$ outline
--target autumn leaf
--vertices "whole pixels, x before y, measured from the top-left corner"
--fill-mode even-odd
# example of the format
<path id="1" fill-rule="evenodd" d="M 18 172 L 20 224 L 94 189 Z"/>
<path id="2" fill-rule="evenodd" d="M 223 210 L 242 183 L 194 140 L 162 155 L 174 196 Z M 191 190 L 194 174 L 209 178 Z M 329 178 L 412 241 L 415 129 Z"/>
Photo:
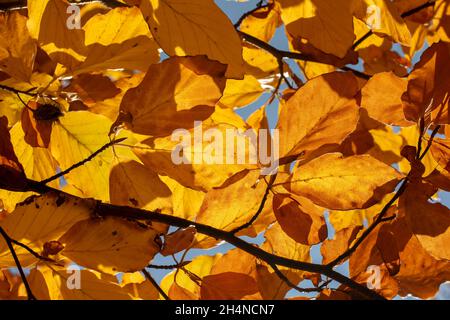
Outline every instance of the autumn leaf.
<path id="1" fill-rule="evenodd" d="M 108 218 L 104 220 L 87 219 L 72 226 L 58 241 L 64 245 L 64 250 L 60 253 L 78 264 L 104 273 L 115 274 L 118 272 L 133 272 L 143 269 L 160 249 L 159 245 L 155 239 L 157 236 L 157 232 L 151 228 L 134 223 L 115 218 Z"/>
<path id="2" fill-rule="evenodd" d="M 150 67 L 146 76 L 137 87 L 129 90 L 122 99 L 118 122 L 125 122 L 130 129 L 137 133 L 156 136 L 167 136 L 180 127 L 188 129 L 193 127 L 195 121 L 201 121 L 207 119 L 214 111 L 214 107 L 221 97 L 225 86 L 224 65 L 210 61 L 203 57 L 181 58 L 176 57 Z"/>
<path id="3" fill-rule="evenodd" d="M 288 32 L 294 37 L 299 37 L 307 39 L 317 48 L 327 53 L 330 53 L 342 58 L 350 48 L 354 40 L 352 13 L 349 1 L 341 0 L 332 2 L 324 0 L 315 1 L 311 0 L 299 1 L 301 0 L 279 0 L 281 7 L 281 16 Z M 322 34 L 316 31 L 323 29 Z"/>
<path id="4" fill-rule="evenodd" d="M 356 80 L 352 74 L 336 73 L 332 73 L 313 79 L 295 93 L 287 102 L 281 110 L 278 125 L 280 132 L 280 156 L 287 156 L 298 155 L 306 151 L 312 151 L 326 144 L 339 143 L 349 134 L 355 129 L 358 119 L 358 107 L 354 98 L 357 92 L 358 88 Z M 320 95 L 316 94 L 320 91 Z"/>
<path id="5" fill-rule="evenodd" d="M 37 252 L 41 252 L 45 243 L 53 240 L 57 240 L 69 229 L 78 222 L 89 218 L 95 206 L 95 202 L 91 199 L 81 199 L 67 195 L 52 193 L 37 197 L 32 197 L 17 206 L 15 210 L 0 222 L 0 226 L 5 230 L 10 237 L 26 245 Z M 15 265 L 13 260 L 5 243 L 2 239 L 0 243 L 0 260 L 2 267 Z M 22 264 L 26 266 L 36 261 L 36 257 L 20 246 L 16 251 L 21 260 Z"/>
<path id="6" fill-rule="evenodd" d="M 450 54 L 449 45 L 443 42 L 439 42 L 428 48 L 423 54 L 420 61 L 415 67 L 413 71 L 408 77 L 408 87 L 402 98 L 405 104 L 404 109 L 406 118 L 411 121 L 418 121 L 421 117 L 430 116 L 435 123 L 448 123 L 448 100 L 449 102 L 448 89 L 449 86 L 448 79 L 445 75 L 450 71 L 450 66 L 448 57 Z"/>
<path id="7" fill-rule="evenodd" d="M 12 145 L 10 139 L 11 139 L 9 131 L 7 127 L 8 121 L 6 117 L 0 117 L 0 132 L 1 136 L 0 145 L 0 173 L 2 176 L 2 180 L 0 184 L 0 187 L 10 190 L 15 191 L 13 190 L 26 187 L 26 178 L 23 167 L 19 162 L 15 153 Z"/>
<path id="8" fill-rule="evenodd" d="M 154 37 L 166 53 L 171 56 L 183 56 L 206 55 L 209 59 L 218 61 L 228 65 L 227 72 L 227 77 L 236 78 L 241 78 L 243 65 L 241 44 L 239 37 L 228 19 L 212 0 L 194 0 L 188 3 L 178 0 L 145 0 L 141 2 L 140 7 Z"/>
<path id="9" fill-rule="evenodd" d="M 287 187 L 294 193 L 308 198 L 318 205 L 330 209 L 345 210 L 367 208 L 381 200 L 385 194 L 391 192 L 402 177 L 396 170 L 367 155 L 359 156 L 353 156 L 345 158 L 338 154 L 326 154 L 306 164 L 297 168 L 290 179 L 290 185 Z"/>

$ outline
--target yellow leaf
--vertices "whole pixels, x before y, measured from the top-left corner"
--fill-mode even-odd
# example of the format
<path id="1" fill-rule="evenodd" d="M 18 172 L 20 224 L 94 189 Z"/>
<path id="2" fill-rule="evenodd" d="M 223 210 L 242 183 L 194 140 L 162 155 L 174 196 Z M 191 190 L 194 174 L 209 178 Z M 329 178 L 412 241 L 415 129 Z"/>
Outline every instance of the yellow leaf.
<path id="1" fill-rule="evenodd" d="M 134 272 L 143 269 L 160 249 L 159 245 L 155 240 L 157 233 L 154 229 L 118 218 L 109 217 L 104 219 L 90 219 L 78 222 L 58 240 L 65 247 L 60 253 L 78 264 L 104 273 L 115 274 L 118 272 Z"/>
<path id="2" fill-rule="evenodd" d="M 270 228 L 265 234 L 265 241 L 262 246 L 262 248 L 270 253 L 281 256 L 286 258 L 304 262 L 310 262 L 310 246 L 304 245 L 297 242 L 290 237 L 283 231 L 278 223 L 274 223 Z"/>
<path id="3" fill-rule="evenodd" d="M 353 156 L 345 158 L 340 154 L 334 153 L 332 154 L 326 154 L 311 161 L 295 169 L 291 178 L 289 189 L 294 193 L 308 198 L 318 205 L 326 208 L 338 210 L 346 210 L 362 208 L 367 208 L 380 201 L 387 193 L 391 192 L 402 177 L 395 169 L 367 155 Z"/>
<path id="4" fill-rule="evenodd" d="M 388 0 L 358 0 L 355 16 L 366 22 L 374 33 L 389 36 L 392 40 L 405 46 L 409 46 L 411 39 L 411 35 L 409 30 L 401 15 L 401 13 L 393 3 Z"/>
<path id="5" fill-rule="evenodd" d="M 40 181 L 52 176 L 56 173 L 56 169 L 57 165 L 49 150 L 44 148 L 35 148 L 26 143 L 24 139 L 24 133 L 20 123 L 14 126 L 10 131 L 12 144 L 19 161 L 22 165 L 26 176 L 30 179 Z M 0 190 L 0 197 L 3 201 L 3 205 L 7 211 L 12 212 L 14 209 L 17 203 L 21 202 L 27 198 L 33 193 L 30 192 L 24 193 Z M 59 182 L 53 181 L 49 186 L 57 187 Z"/>
<path id="6" fill-rule="evenodd" d="M 55 123 L 52 130 L 50 146 L 51 153 L 58 162 L 62 170 L 66 169 L 79 162 L 84 160 L 110 141 L 108 136 L 112 122 L 103 116 L 84 111 L 68 112 Z M 65 176 L 68 183 L 73 185 L 82 191 L 85 197 L 93 197 L 100 200 L 109 201 L 109 176 L 111 167 L 116 154 L 123 155 L 125 159 L 134 157 L 129 148 L 117 146 L 114 146 L 115 155 L 111 147 L 105 150 L 92 160 L 73 170 Z"/>
<path id="7" fill-rule="evenodd" d="M 166 175 L 187 187 L 206 192 L 214 187 L 219 187 L 228 179 L 237 173 L 247 169 L 255 169 L 257 165 L 256 161 L 250 161 L 249 155 L 255 151 L 255 145 L 243 135 L 239 137 L 233 133 L 242 132 L 246 129 L 245 124 L 240 117 L 227 108 L 215 113 L 213 116 L 191 130 L 178 131 L 179 135 L 161 138 L 150 138 L 135 146 L 133 150 L 144 164 L 146 166 L 161 175 Z M 232 139 L 226 143 L 227 130 L 233 134 Z M 205 137 L 204 133 L 212 133 L 212 138 Z M 235 145 L 240 145 L 238 154 Z M 227 109 L 230 113 L 223 111 Z"/>
<path id="8" fill-rule="evenodd" d="M 213 266 L 218 259 L 223 255 L 221 254 L 217 254 L 213 256 L 200 255 L 194 258 L 191 263 L 184 267 L 189 273 L 182 270 L 177 271 L 173 271 L 167 275 L 163 278 L 160 285 L 163 290 L 167 293 L 173 284 L 176 283 L 183 289 L 184 289 L 191 298 L 195 297 L 200 298 L 200 283 L 194 281 L 193 278 L 200 280 L 205 276 L 209 275 Z"/>
<path id="9" fill-rule="evenodd" d="M 370 117 L 374 119 L 389 125 L 404 126 L 409 126 L 415 123 L 406 120 L 403 110 L 402 95 L 407 89 L 408 80 L 398 77 L 391 72 L 384 72 L 374 75 L 361 90 L 362 97 L 361 106 L 367 110 Z"/>
<path id="10" fill-rule="evenodd" d="M 36 252 L 40 253 L 43 249 L 44 243 L 49 241 L 56 240 L 66 232 L 70 228 L 78 222 L 89 218 L 95 206 L 95 201 L 88 199 L 79 199 L 66 194 L 60 194 L 48 193 L 42 196 L 29 198 L 23 203 L 18 205 L 15 210 L 4 219 L 0 221 L 0 225 L 10 237 L 28 246 Z M 3 239 L 0 242 L 0 266 L 4 267 L 15 266 L 14 261 Z M 16 252 L 22 265 L 27 266 L 36 261 L 36 257 L 21 247 L 16 247 Z"/>
<path id="11" fill-rule="evenodd" d="M 34 59 L 37 51 L 37 47 L 35 42 L 30 36 L 26 27 L 27 18 L 16 12 L 4 13 L 0 16 L 0 69 L 18 80 L 29 81 L 33 70 Z"/>
<path id="12" fill-rule="evenodd" d="M 245 75 L 244 80 L 235 80 L 231 79 L 227 80 L 225 89 L 223 95 L 219 101 L 219 105 L 231 108 L 238 108 L 243 107 L 252 103 L 259 98 L 264 91 L 259 82 L 256 78 L 250 75 Z"/>
<path id="13" fill-rule="evenodd" d="M 160 179 L 157 174 L 136 161 L 123 161 L 117 163 L 111 170 L 109 181 L 111 203 L 115 204 L 140 208 L 152 211 L 157 210 L 166 213 L 171 213 L 171 191 Z"/>
<path id="14" fill-rule="evenodd" d="M 83 28 L 85 35 L 84 43 L 87 47 L 86 60 L 76 69 L 76 74 L 107 69 L 122 68 L 145 71 L 153 63 L 157 63 L 159 60 L 158 46 L 152 37 L 147 25 L 139 9 L 135 7 L 127 8 L 122 8 L 118 7 L 104 14 L 98 14 L 87 21 Z"/>
<path id="15" fill-rule="evenodd" d="M 240 30 L 257 38 L 265 42 L 270 42 L 281 22 L 279 3 L 272 1 L 270 1 L 268 5 L 261 8 L 253 12 L 245 18 L 242 22 L 240 26 Z"/>
<path id="16" fill-rule="evenodd" d="M 67 284 L 76 285 L 73 279 L 75 271 L 55 266 L 45 265 L 41 265 L 37 268 L 33 269 L 28 277 L 28 281 L 32 291 L 38 300 L 132 300 L 132 295 L 125 290 L 121 288 L 113 278 L 103 279 L 98 273 L 87 270 L 79 270 L 79 288 L 72 288 Z M 25 296 L 23 284 L 20 288 Z"/>
<path id="17" fill-rule="evenodd" d="M 127 273 L 123 274 L 121 286 L 125 292 L 129 293 L 133 298 L 147 300 L 157 300 L 159 296 L 159 292 L 157 290 L 154 285 L 152 285 L 140 272 L 136 272 L 131 274 Z"/>
<path id="18" fill-rule="evenodd" d="M 267 185 L 263 178 L 259 178 L 260 172 L 258 171 L 242 172 L 243 177 L 235 182 L 223 188 L 217 188 L 209 191 L 206 195 L 197 217 L 196 222 L 205 224 L 222 230 L 229 231 L 242 225 L 248 222 L 257 211 L 263 198 Z M 213 245 L 217 242 L 216 240 L 200 234 L 197 238 L 197 246 L 199 245 L 203 248 Z"/>
<path id="19" fill-rule="evenodd" d="M 184 56 L 207 55 L 209 59 L 218 61 L 228 65 L 227 74 L 227 78 L 242 78 L 243 74 L 242 48 L 240 39 L 228 17 L 217 7 L 213 0 L 192 0 L 188 2 L 181 0 L 145 0 L 141 2 L 140 7 L 155 39 L 166 53 L 171 56 Z"/>
<path id="20" fill-rule="evenodd" d="M 189 220 L 193 220 L 199 211 L 205 196 L 204 192 L 185 187 L 179 183 L 175 180 L 167 176 L 161 176 L 160 178 L 168 187 L 171 191 L 172 195 L 172 201 L 173 215 Z"/>
<path id="21" fill-rule="evenodd" d="M 284 23 L 289 34 L 294 37 L 305 38 L 315 47 L 327 53 L 343 58 L 352 45 L 355 38 L 353 31 L 353 21 L 351 9 L 351 5 L 352 1 L 344 0 L 337 0 L 333 1 L 325 0 L 279 0 L 281 7 L 281 15 Z"/>
<path id="22" fill-rule="evenodd" d="M 84 44 L 84 30 L 75 28 L 69 29 L 67 23 L 69 19 L 68 9 L 69 3 L 64 0 L 32 0 L 27 1 L 28 11 L 28 18 L 27 26 L 31 36 L 38 41 L 42 49 L 47 52 L 51 59 L 64 65 L 70 69 L 74 69 L 78 65 L 85 59 L 86 51 Z"/>
<path id="23" fill-rule="evenodd" d="M 128 127 L 136 133 L 158 136 L 166 136 L 179 128 L 192 128 L 195 121 L 206 120 L 214 111 L 214 106 L 221 97 L 225 86 L 224 65 L 209 60 L 204 57 L 179 57 L 171 58 L 159 64 L 151 66 L 142 82 L 135 88 L 128 90 L 123 99 L 120 108 L 121 114 L 118 119 L 119 123 L 123 119 Z"/>
<path id="24" fill-rule="evenodd" d="M 341 143 L 348 134 L 355 130 L 359 115 L 358 106 L 354 97 L 358 90 L 358 85 L 354 76 L 350 73 L 339 73 L 335 72 L 318 77 L 308 82 L 293 95 L 281 109 L 278 125 L 280 137 L 280 156 L 297 155 L 305 151 L 312 151 L 326 144 Z"/>

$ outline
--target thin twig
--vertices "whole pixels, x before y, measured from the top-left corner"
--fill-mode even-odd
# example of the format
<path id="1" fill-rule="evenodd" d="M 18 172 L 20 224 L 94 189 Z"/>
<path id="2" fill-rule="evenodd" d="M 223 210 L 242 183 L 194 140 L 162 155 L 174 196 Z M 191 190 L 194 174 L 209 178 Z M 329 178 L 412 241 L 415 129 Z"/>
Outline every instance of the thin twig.
<path id="1" fill-rule="evenodd" d="M 119 143 L 127 139 L 128 138 L 121 138 L 112 141 L 104 145 L 85 159 L 73 165 L 67 169 L 58 173 L 58 174 L 41 181 L 40 183 L 45 185 L 67 174 L 73 170 L 81 166 L 95 158 L 96 156 L 115 144 Z"/>
<path id="2" fill-rule="evenodd" d="M 406 177 L 402 182 L 399 188 L 395 194 L 387 204 L 383 208 L 374 221 L 364 232 L 356 241 L 352 246 L 334 260 L 327 264 L 330 268 L 335 266 L 353 254 L 356 250 L 379 224 L 383 222 L 385 214 L 389 211 L 388 210 L 403 193 L 405 192 L 408 180 Z"/>
<path id="3" fill-rule="evenodd" d="M 36 258 L 40 260 L 51 262 L 55 262 L 54 260 L 47 257 L 42 256 L 26 245 L 14 239 L 10 238 L 10 239 L 12 243 L 25 249 L 26 250 Z"/>
<path id="4" fill-rule="evenodd" d="M 274 271 L 277 276 L 290 287 L 295 290 L 301 293 L 316 292 L 320 292 L 323 288 L 325 286 L 329 283 L 329 281 L 324 283 L 320 287 L 316 288 L 302 288 L 296 285 L 290 281 L 288 277 L 283 274 L 275 264 L 271 264 L 270 266 Z"/>
<path id="5" fill-rule="evenodd" d="M 429 140 L 428 141 L 427 145 L 425 149 L 421 155 L 420 154 L 419 160 L 422 160 L 428 152 L 430 149 L 432 145 L 434 138 L 438 132 L 440 128 L 440 125 L 437 125 L 432 132 Z"/>
<path id="6" fill-rule="evenodd" d="M 268 8 L 269 6 L 269 4 L 267 4 L 263 5 L 263 0 L 262 0 L 258 2 L 255 8 L 243 14 L 234 25 L 235 28 L 239 28 L 242 23 L 245 19 L 246 18 L 254 13 L 259 10 L 264 8 Z"/>
<path id="7" fill-rule="evenodd" d="M 192 262 L 190 261 L 184 261 L 177 264 L 167 265 L 158 265 L 150 264 L 146 267 L 149 268 L 154 269 L 165 270 L 178 269 L 183 267 Z"/>
<path id="8" fill-rule="evenodd" d="M 22 90 L 16 89 L 5 85 L 1 85 L 0 83 L 0 89 L 11 92 L 17 94 L 22 94 L 34 97 L 36 95 L 30 91 L 33 91 L 35 88 L 34 87 L 28 90 Z"/>
<path id="9" fill-rule="evenodd" d="M 426 8 L 433 6 L 437 2 L 435 1 L 427 1 L 429 2 L 425 3 L 424 4 L 412 9 L 405 12 L 401 14 L 401 17 L 404 18 L 408 17 Z"/>
<path id="10" fill-rule="evenodd" d="M 272 175 L 266 188 L 265 192 L 261 201 L 258 209 L 256 212 L 249 221 L 238 227 L 229 232 L 236 234 L 241 231 L 251 226 L 256 220 L 259 216 L 263 210 L 269 194 L 269 192 L 276 178 L 276 174 Z"/>
<path id="11" fill-rule="evenodd" d="M 24 284 L 27 293 L 28 299 L 29 300 L 36 300 L 35 296 L 33 294 L 28 282 L 25 274 L 18 258 L 13 246 L 13 242 L 12 240 L 2 227 L 0 227 L 0 233 L 3 237 L 6 242 L 11 254 L 12 254 L 14 260 L 21 277 L 22 281 Z"/>
<path id="12" fill-rule="evenodd" d="M 142 269 L 142 271 L 144 274 L 147 280 L 149 280 L 151 283 L 155 288 L 161 295 L 165 300 L 171 300 L 170 298 L 164 291 L 156 281 L 146 269 Z"/>

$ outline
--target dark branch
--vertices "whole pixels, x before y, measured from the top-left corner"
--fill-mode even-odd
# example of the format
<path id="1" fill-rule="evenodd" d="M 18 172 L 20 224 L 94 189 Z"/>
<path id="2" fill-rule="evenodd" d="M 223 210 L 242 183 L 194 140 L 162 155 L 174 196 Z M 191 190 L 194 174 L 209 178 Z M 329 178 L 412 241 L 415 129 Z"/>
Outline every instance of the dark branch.
<path id="1" fill-rule="evenodd" d="M 22 90 L 16 89 L 5 85 L 1 85 L 0 83 L 0 89 L 14 93 L 18 95 L 19 94 L 23 94 L 34 97 L 37 94 L 30 92 L 37 88 L 32 88 L 28 90 Z"/>
<path id="2" fill-rule="evenodd" d="M 113 216 L 128 219 L 135 220 L 154 221 L 177 227 L 183 228 L 194 226 L 198 232 L 216 239 L 221 239 L 250 254 L 269 264 L 273 264 L 299 270 L 322 274 L 337 281 L 358 292 L 368 298 L 379 300 L 384 298 L 375 292 L 347 277 L 335 271 L 328 266 L 324 265 L 293 260 L 272 254 L 243 240 L 232 233 L 225 231 L 206 225 L 178 217 L 173 215 L 169 215 L 158 212 L 124 206 L 120 206 L 101 202 L 97 199 L 97 205 L 95 209 L 95 214 L 102 217 Z M 30 191 L 42 194 L 53 192 L 59 194 L 65 194 L 64 192 L 32 180 L 27 180 L 27 187 L 20 191 Z"/>
<path id="3" fill-rule="evenodd" d="M 263 5 L 263 1 L 261 0 L 262 1 L 258 2 L 255 8 L 243 14 L 234 25 L 235 28 L 239 28 L 242 23 L 246 18 L 254 13 L 260 9 L 269 7 L 269 4 L 267 4 Z"/>
<path id="4" fill-rule="evenodd" d="M 33 294 L 28 282 L 25 274 L 18 258 L 13 246 L 13 242 L 12 240 L 2 227 L 0 227 L 0 233 L 6 242 L 9 249 L 12 255 L 18 270 L 19 270 L 20 275 L 25 287 L 27 293 L 28 299 L 29 300 L 36 300 L 35 296 Z"/>
<path id="5" fill-rule="evenodd" d="M 427 1 L 429 2 L 425 3 L 424 4 L 412 9 L 405 12 L 401 14 L 401 17 L 404 18 L 408 17 L 426 8 L 433 6 L 437 2 L 435 1 Z"/>
<path id="6" fill-rule="evenodd" d="M 178 263 L 180 264 L 166 265 L 155 265 L 151 264 L 147 266 L 147 268 L 163 270 L 167 270 L 176 269 L 182 268 L 192 262 L 190 261 L 185 261 L 183 262 Z"/>
<path id="7" fill-rule="evenodd" d="M 147 280 L 151 282 L 151 283 L 161 295 L 166 300 L 171 300 L 169 297 L 160 286 L 156 281 L 146 269 L 143 269 L 142 271 L 144 274 Z"/>

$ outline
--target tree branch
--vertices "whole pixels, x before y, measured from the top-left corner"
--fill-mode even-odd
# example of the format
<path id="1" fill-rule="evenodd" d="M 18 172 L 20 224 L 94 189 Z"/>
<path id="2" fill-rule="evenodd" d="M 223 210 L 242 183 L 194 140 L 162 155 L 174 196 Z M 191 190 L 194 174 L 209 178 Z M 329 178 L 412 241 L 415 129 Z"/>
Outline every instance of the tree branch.
<path id="1" fill-rule="evenodd" d="M 32 88 L 28 90 L 22 90 L 16 89 L 5 85 L 1 85 L 0 83 L 0 89 L 14 93 L 18 95 L 19 94 L 23 94 L 34 97 L 36 94 L 30 92 L 33 90 L 37 88 Z"/>
<path id="2" fill-rule="evenodd" d="M 147 280 L 149 280 L 151 283 L 157 290 L 165 300 L 171 300 L 169 296 L 165 293 L 157 282 L 145 268 L 142 271 L 144 274 Z"/>
<path id="3" fill-rule="evenodd" d="M 149 268 L 153 269 L 166 270 L 177 269 L 182 268 L 192 262 L 190 261 L 184 261 L 177 264 L 169 265 L 158 265 L 150 264 L 146 267 Z"/>
<path id="4" fill-rule="evenodd" d="M 250 254 L 269 264 L 274 264 L 294 269 L 323 274 L 358 292 L 362 295 L 370 299 L 384 300 L 384 297 L 349 278 L 335 271 L 329 266 L 298 261 L 272 254 L 241 239 L 230 232 L 221 230 L 213 227 L 178 217 L 158 212 L 124 206 L 115 205 L 98 201 L 95 210 L 95 214 L 99 216 L 106 217 L 111 216 L 134 220 L 154 221 L 177 227 L 184 228 L 194 226 L 198 232 L 216 239 L 221 239 Z M 42 194 L 53 192 L 57 194 L 66 194 L 65 192 L 53 188 L 36 181 L 27 179 L 27 187 L 20 191 L 25 192 L 30 191 Z"/>
<path id="5" fill-rule="evenodd" d="M 36 300 L 35 296 L 33 294 L 28 282 L 25 274 L 18 258 L 13 246 L 13 242 L 12 240 L 2 227 L 0 227 L 0 233 L 6 242 L 11 254 L 12 255 L 20 275 L 25 287 L 27 293 L 28 299 L 29 300 Z"/>

